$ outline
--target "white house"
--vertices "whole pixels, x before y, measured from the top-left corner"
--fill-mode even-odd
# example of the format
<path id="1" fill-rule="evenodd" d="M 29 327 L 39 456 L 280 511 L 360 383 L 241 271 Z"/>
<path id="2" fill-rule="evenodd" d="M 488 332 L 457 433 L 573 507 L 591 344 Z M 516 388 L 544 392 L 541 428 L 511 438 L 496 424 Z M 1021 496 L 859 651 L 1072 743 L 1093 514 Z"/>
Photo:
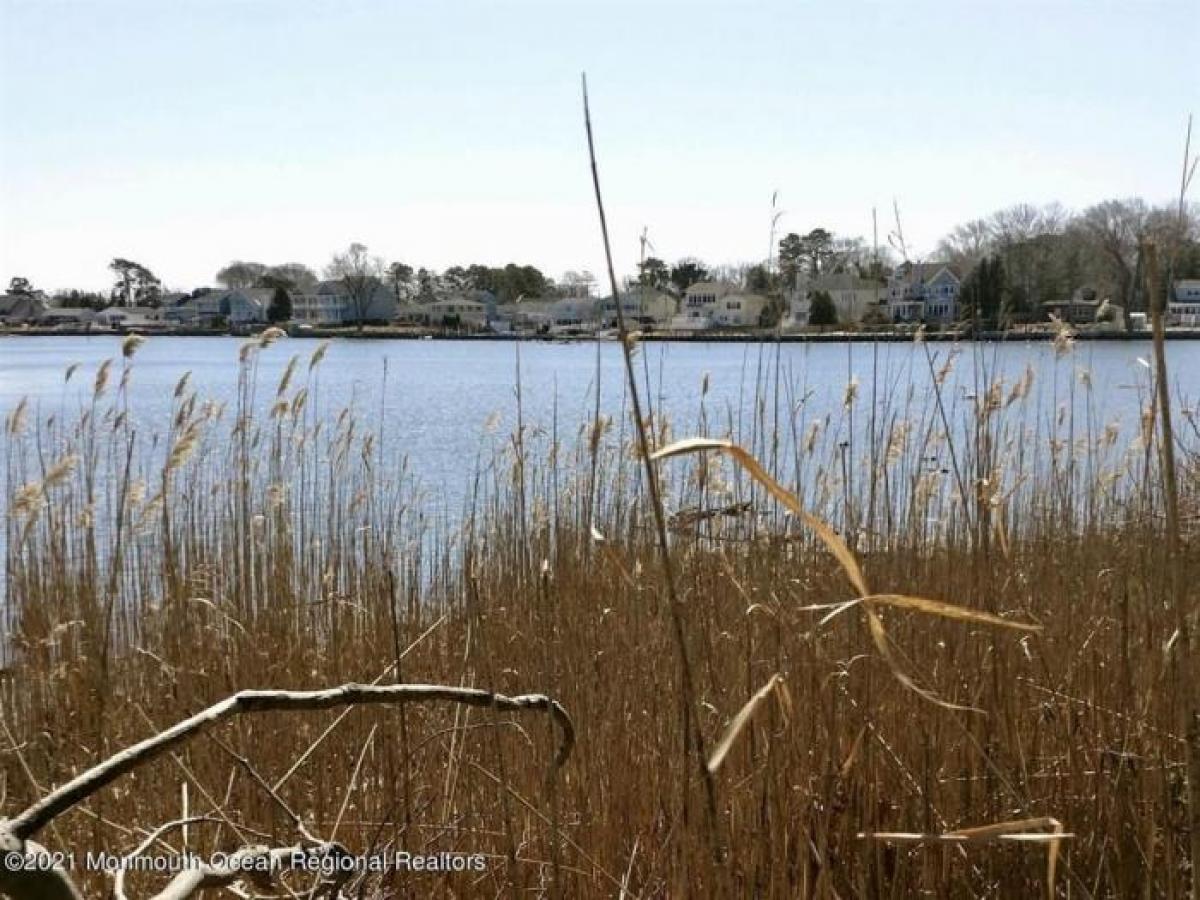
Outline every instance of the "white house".
<path id="1" fill-rule="evenodd" d="M 767 297 L 746 291 L 739 291 L 729 294 L 717 302 L 717 307 L 713 316 L 713 323 L 720 327 L 758 327 L 762 322 L 762 317 L 768 303 Z"/>
<path id="2" fill-rule="evenodd" d="M 833 302 L 839 324 L 852 324 L 862 322 L 872 310 L 887 309 L 888 290 L 878 281 L 862 278 L 853 273 L 837 273 L 801 283 L 789 296 L 789 313 L 784 327 L 799 327 L 808 325 L 812 298 L 817 291 L 827 292 Z"/>
<path id="3" fill-rule="evenodd" d="M 924 322 L 936 324 L 949 324 L 957 321 L 959 312 L 959 299 L 961 280 L 951 266 L 944 262 L 932 262 L 916 263 L 906 262 L 894 270 L 888 284 L 887 299 L 889 316 L 893 322 Z"/>
<path id="4" fill-rule="evenodd" d="M 117 328 L 134 328 L 150 330 L 159 330 L 168 326 L 162 310 L 148 307 L 132 307 L 112 305 L 97 313 L 95 320 L 98 325 Z"/>
<path id="5" fill-rule="evenodd" d="M 485 302 L 462 295 L 444 297 L 420 308 L 425 311 L 427 323 L 435 326 L 448 325 L 455 325 L 478 328 L 487 326 L 489 313 L 488 306 Z"/>
<path id="6" fill-rule="evenodd" d="M 1194 327 L 1200 326 L 1200 279 L 1175 280 L 1168 302 L 1167 315 L 1167 324 Z"/>
<path id="7" fill-rule="evenodd" d="M 723 301 L 726 296 L 733 292 L 733 286 L 725 283 L 705 281 L 696 283 L 688 287 L 679 303 L 678 314 L 671 320 L 671 328 L 677 330 L 703 330 L 714 326 L 718 301 Z"/>
<path id="8" fill-rule="evenodd" d="M 357 324 L 360 319 L 364 322 L 392 322 L 396 317 L 398 306 L 394 292 L 382 282 L 376 282 L 364 298 L 357 298 L 348 290 L 342 281 L 326 281 L 320 283 L 312 293 L 291 294 L 294 321 L 312 325 L 334 325 Z"/>
<path id="9" fill-rule="evenodd" d="M 716 327 L 757 327 L 768 302 L 766 297 L 742 290 L 730 283 L 706 281 L 694 284 L 688 288 L 679 304 L 679 313 L 671 321 L 671 328 L 677 330 L 700 330 Z"/>

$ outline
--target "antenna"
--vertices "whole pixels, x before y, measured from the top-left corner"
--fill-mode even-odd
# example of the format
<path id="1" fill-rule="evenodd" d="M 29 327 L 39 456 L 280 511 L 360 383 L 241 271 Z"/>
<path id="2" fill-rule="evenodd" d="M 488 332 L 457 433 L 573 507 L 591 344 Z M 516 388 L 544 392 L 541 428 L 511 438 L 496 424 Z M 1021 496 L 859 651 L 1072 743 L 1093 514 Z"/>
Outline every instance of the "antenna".
<path id="1" fill-rule="evenodd" d="M 645 262 L 647 248 L 653 252 L 657 250 L 648 237 L 648 227 L 644 226 L 639 239 L 640 245 L 640 264 Z"/>

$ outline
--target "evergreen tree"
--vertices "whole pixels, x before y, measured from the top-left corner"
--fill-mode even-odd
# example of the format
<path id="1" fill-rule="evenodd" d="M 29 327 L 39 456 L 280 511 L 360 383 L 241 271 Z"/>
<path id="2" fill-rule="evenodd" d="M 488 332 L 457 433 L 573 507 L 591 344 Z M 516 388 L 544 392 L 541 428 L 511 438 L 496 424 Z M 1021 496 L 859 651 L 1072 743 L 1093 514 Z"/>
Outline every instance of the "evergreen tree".
<path id="1" fill-rule="evenodd" d="M 276 286 L 272 299 L 268 307 L 267 314 L 268 321 L 274 324 L 291 320 L 293 313 L 293 306 L 288 291 L 281 286 Z"/>
<path id="2" fill-rule="evenodd" d="M 693 258 L 686 258 L 681 260 L 670 270 L 670 280 L 680 294 L 684 294 L 691 285 L 708 280 L 710 275 L 706 266 L 698 260 Z"/>
<path id="3" fill-rule="evenodd" d="M 1004 264 L 999 255 L 984 256 L 967 276 L 960 289 L 963 319 L 972 322 L 977 328 L 997 328 L 1010 312 L 1009 295 Z"/>
<path id="4" fill-rule="evenodd" d="M 838 324 L 836 307 L 830 294 L 826 291 L 816 291 L 811 295 L 808 323 L 815 326 L 829 326 Z"/>

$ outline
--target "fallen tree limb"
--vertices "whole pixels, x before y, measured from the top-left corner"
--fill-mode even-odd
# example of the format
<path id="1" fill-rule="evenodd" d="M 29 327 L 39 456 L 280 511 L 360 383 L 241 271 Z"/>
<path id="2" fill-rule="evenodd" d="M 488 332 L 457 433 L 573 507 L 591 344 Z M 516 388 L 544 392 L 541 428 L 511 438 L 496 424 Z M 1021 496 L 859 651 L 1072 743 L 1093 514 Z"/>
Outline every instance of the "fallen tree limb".
<path id="1" fill-rule="evenodd" d="M 175 875 L 163 890 L 154 896 L 151 900 L 186 900 L 199 891 L 230 886 L 239 881 L 248 881 L 261 891 L 271 888 L 275 874 L 295 867 L 298 859 L 317 861 L 330 858 L 336 871 L 336 858 L 347 855 L 347 851 L 335 842 L 317 845 L 298 845 L 280 848 L 252 847 L 244 848 L 229 856 L 227 861 L 219 864 L 205 863 L 186 868 Z"/>
<path id="2" fill-rule="evenodd" d="M 452 686 L 403 684 L 383 685 L 347 684 L 336 688 L 312 691 L 244 690 L 113 756 L 52 791 L 11 819 L 0 821 L 0 851 L 45 854 L 45 849 L 29 840 L 54 819 L 125 774 L 229 718 L 243 714 L 272 711 L 312 711 L 352 705 L 447 702 L 506 711 L 544 711 L 552 718 L 561 735 L 553 766 L 555 771 L 565 763 L 574 746 L 574 726 L 562 705 L 542 693 L 508 696 L 478 689 Z M 63 869 L 11 868 L 0 861 L 0 891 L 23 900 L 77 900 L 79 893 Z M 211 866 L 189 871 L 189 879 L 177 878 L 160 897 L 178 899 L 202 888 L 229 884 L 228 872 Z M 256 849 L 247 852 L 275 854 L 294 851 Z"/>

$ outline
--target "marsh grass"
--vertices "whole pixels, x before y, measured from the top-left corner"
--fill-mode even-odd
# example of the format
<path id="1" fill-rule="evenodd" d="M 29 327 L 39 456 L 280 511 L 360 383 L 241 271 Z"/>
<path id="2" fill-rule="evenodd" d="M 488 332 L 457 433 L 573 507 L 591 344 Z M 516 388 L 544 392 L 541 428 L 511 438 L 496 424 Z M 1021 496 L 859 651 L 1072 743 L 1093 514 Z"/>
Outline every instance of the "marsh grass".
<path id="1" fill-rule="evenodd" d="M 1101 420 L 1065 338 L 1061 360 L 1003 381 L 992 351 L 930 352 L 904 385 L 875 378 L 846 391 L 840 410 L 818 416 L 806 401 L 808 389 L 770 345 L 746 352 L 752 373 L 742 406 L 719 410 L 700 385 L 696 410 L 675 411 L 702 437 L 658 463 L 698 727 L 709 755 L 722 846 L 718 885 L 702 787 L 685 752 L 674 625 L 627 407 L 611 421 L 531 423 L 523 415 L 512 435 L 491 434 L 476 461 L 464 461 L 472 490 L 458 519 L 432 518 L 404 460 L 402 439 L 384 448 L 362 410 L 332 408 L 320 394 L 323 349 L 292 357 L 294 343 L 247 342 L 237 360 L 239 391 L 227 407 L 198 396 L 184 375 L 167 421 L 147 423 L 129 406 L 130 379 L 137 378 L 137 345 L 100 367 L 77 411 L 20 408 L 6 422 L 6 667 L 1 682 L 0 772 L 6 813 L 29 805 L 46 788 L 240 689 L 318 689 L 385 678 L 554 696 L 570 712 L 578 732 L 574 755 L 555 780 L 553 723 L 491 711 L 432 707 L 238 719 L 122 780 L 54 822 L 41 840 L 56 848 L 128 852 L 168 821 L 202 818 L 159 842 L 178 852 L 266 843 L 285 847 L 304 828 L 361 852 L 487 854 L 486 873 L 366 877 L 349 892 L 430 895 L 702 896 L 718 890 L 762 897 L 1183 897 L 1189 882 L 1183 695 L 1172 585 L 1198 580 L 1195 426 L 1176 434 L 1182 547 L 1169 567 L 1153 381 L 1143 383 L 1141 427 L 1125 433 Z M 643 424 L 665 457 L 674 429 L 660 396 Z M 260 384 L 256 360 L 264 352 L 293 359 L 277 384 Z M 971 366 L 970 396 L 945 391 L 953 366 Z M 95 895 L 109 889 L 104 875 L 83 872 L 83 886 Z M 134 896 L 162 882 L 142 873 L 129 878 Z"/>

